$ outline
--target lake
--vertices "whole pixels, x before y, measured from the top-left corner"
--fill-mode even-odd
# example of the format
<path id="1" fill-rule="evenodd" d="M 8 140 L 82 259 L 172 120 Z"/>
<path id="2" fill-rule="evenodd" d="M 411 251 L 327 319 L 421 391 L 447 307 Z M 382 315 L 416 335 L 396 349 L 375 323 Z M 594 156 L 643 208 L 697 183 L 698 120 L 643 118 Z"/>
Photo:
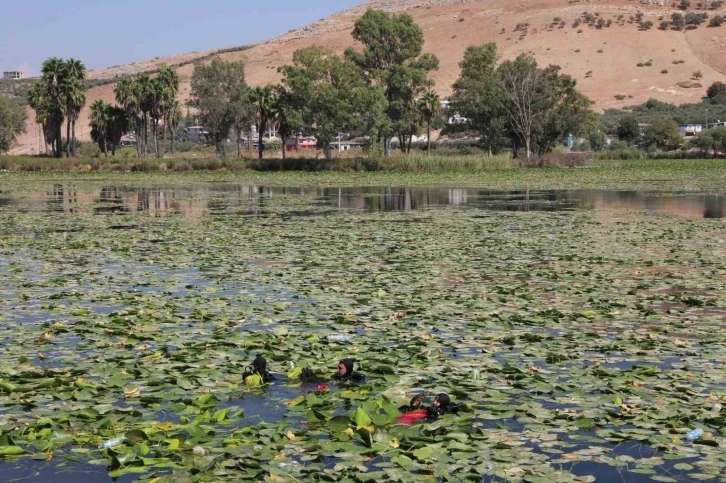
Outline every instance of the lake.
<path id="1" fill-rule="evenodd" d="M 723 220 L 726 197 L 687 192 L 446 188 L 366 187 L 277 187 L 214 183 L 173 186 L 137 186 L 127 183 L 70 181 L 0 189 L 0 463 L 7 481 L 231 481 L 625 481 L 724 481 L 726 418 L 719 407 L 726 402 L 726 224 Z M 395 422 L 412 397 L 425 392 L 427 406 L 439 392 L 450 394 L 459 412 L 408 427 Z M 326 381 L 345 357 L 352 357 L 367 379 L 359 385 L 300 383 L 299 368 L 310 368 Z M 247 386 L 244 373 L 258 353 L 265 356 L 276 381 L 265 387 Z M 110 450 L 98 450 L 99 443 L 123 434 L 127 440 Z M 692 444 L 683 439 L 690 429 L 703 428 L 705 435 Z"/>

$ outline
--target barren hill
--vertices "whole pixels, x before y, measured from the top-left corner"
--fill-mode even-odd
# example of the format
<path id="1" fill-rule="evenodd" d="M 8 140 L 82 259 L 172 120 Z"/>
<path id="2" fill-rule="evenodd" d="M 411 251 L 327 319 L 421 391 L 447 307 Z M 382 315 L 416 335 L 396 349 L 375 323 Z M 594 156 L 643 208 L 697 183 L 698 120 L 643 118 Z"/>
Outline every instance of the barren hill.
<path id="1" fill-rule="evenodd" d="M 678 11 L 673 0 L 372 0 L 364 4 L 247 49 L 215 54 L 227 60 L 245 60 L 248 82 L 255 85 L 279 81 L 276 67 L 289 63 L 295 50 L 315 44 L 340 52 L 354 44 L 350 34 L 355 19 L 369 7 L 411 14 L 425 32 L 425 51 L 434 53 L 441 59 L 441 69 L 433 75 L 439 92 L 444 97 L 450 94 L 452 84 L 459 74 L 458 64 L 467 46 L 496 41 L 503 58 L 512 58 L 523 52 L 532 51 L 541 64 L 558 64 L 578 81 L 579 89 L 595 101 L 596 109 L 638 104 L 652 97 L 676 104 L 699 101 L 710 84 L 718 80 L 726 81 L 726 26 L 710 28 L 705 23 L 696 29 L 682 31 L 658 29 L 660 22 Z M 189 98 L 189 80 L 195 59 L 209 59 L 215 52 L 199 52 L 92 71 L 88 77 L 96 80 L 156 69 L 162 63 L 176 66 L 183 80 L 181 95 L 184 101 Z M 19 139 L 18 153 L 39 152 L 38 132 L 29 113 L 28 134 Z M 113 83 L 91 89 L 88 96 L 88 105 L 98 98 L 113 102 Z M 84 111 L 78 124 L 82 139 L 88 139 L 87 115 Z M 649 29 L 642 29 L 635 17 L 642 11 L 643 22 L 650 21 L 655 25 Z M 722 6 L 715 10 L 689 10 L 726 16 L 726 7 Z M 695 87 L 687 87 L 694 72 L 703 74 Z M 584 17 L 585 11 L 595 16 L 595 21 L 589 24 Z M 602 17 L 601 28 L 596 24 Z"/>

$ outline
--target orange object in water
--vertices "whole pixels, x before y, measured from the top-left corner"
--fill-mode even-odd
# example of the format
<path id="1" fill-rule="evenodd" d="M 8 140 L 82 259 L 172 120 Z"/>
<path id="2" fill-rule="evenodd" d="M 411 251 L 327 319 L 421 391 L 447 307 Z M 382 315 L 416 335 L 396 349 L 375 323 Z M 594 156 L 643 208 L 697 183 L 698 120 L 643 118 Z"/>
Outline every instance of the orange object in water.
<path id="1" fill-rule="evenodd" d="M 403 424 L 410 425 L 417 421 L 424 419 L 427 419 L 428 415 L 426 408 L 421 410 L 418 410 L 406 413 L 399 417 L 397 421 L 399 424 Z"/>

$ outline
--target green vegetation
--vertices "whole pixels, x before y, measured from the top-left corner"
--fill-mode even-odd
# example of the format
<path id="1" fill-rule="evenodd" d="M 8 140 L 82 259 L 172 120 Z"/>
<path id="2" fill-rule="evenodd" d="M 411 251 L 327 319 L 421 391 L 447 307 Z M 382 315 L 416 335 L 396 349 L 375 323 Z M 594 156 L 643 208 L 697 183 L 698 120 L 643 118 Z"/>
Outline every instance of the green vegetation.
<path id="1" fill-rule="evenodd" d="M 190 105 L 198 110 L 199 119 L 208 130 L 211 144 L 215 147 L 218 158 L 225 158 L 225 150 L 224 146 L 228 133 L 238 119 L 240 111 L 244 110 L 244 105 L 247 94 L 247 87 L 244 74 L 244 64 L 240 62 L 225 62 L 215 57 L 209 65 L 196 64 L 191 83 L 191 98 Z"/>
<path id="2" fill-rule="evenodd" d="M 269 181 L 288 187 L 340 183 L 390 185 L 398 181 L 428 184 L 444 175 L 250 174 L 94 175 L 42 180 L 36 175 L 2 175 L 4 201 L 0 208 L 0 278 L 4 349 L 0 354 L 1 450 L 5 478 L 25 478 L 30 470 L 96 472 L 159 481 L 338 481 L 415 482 L 435 478 L 448 481 L 583 481 L 646 478 L 655 481 L 716 481 L 726 465 L 723 432 L 723 313 L 725 286 L 722 223 L 651 214 L 647 211 L 505 212 L 433 206 L 408 212 L 371 212 L 321 201 L 320 190 L 279 190 L 271 197 L 255 189 L 245 196 L 244 181 L 256 187 Z M 599 170 L 514 170 L 452 176 L 451 181 L 523 186 L 532 178 L 542 186 L 576 188 L 595 183 L 609 187 L 614 178 L 657 189 L 672 184 L 683 190 L 711 177 L 724 181 L 724 162 L 624 164 Z M 408 426 L 396 424 L 400 407 L 422 391 L 449 392 L 462 409 L 432 422 Z M 332 385 L 326 390 L 298 383 L 291 366 L 329 372 L 340 358 L 353 355 L 369 379 L 359 386 Z M 243 385 L 244 368 L 261 352 L 278 379 L 263 391 Z M 696 426 L 706 433 L 696 444 L 685 444 L 685 433 Z M 120 436 L 126 438 L 113 448 L 97 450 L 101 443 Z M 390 188 L 380 188 L 366 198 L 371 205 Z M 334 342 L 327 335 L 353 336 L 350 342 Z M 212 181 L 236 181 L 230 189 Z"/>
<path id="3" fill-rule="evenodd" d="M 10 150 L 17 135 L 25 132 L 25 121 L 26 117 L 25 110 L 4 97 L 0 97 L 0 155 Z"/>
<path id="4" fill-rule="evenodd" d="M 75 125 L 80 113 L 86 102 L 86 87 L 84 83 L 86 74 L 86 69 L 83 63 L 75 59 L 64 60 L 59 58 L 49 58 L 42 65 L 42 79 L 35 82 L 27 91 L 28 104 L 36 113 L 36 122 L 41 126 L 47 150 L 49 146 L 52 153 L 59 159 L 62 155 L 63 141 L 62 130 L 64 119 L 66 123 L 66 153 L 68 157 L 75 156 Z"/>

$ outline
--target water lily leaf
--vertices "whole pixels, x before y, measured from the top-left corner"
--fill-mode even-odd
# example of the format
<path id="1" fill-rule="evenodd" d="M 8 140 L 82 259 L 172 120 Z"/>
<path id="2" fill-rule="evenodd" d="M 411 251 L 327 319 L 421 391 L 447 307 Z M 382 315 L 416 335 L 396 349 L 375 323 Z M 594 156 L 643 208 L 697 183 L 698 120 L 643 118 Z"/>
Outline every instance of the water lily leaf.
<path id="1" fill-rule="evenodd" d="M 14 456 L 21 455 L 25 453 L 25 450 L 20 447 L 16 446 L 0 446 L 0 456 Z"/>
<path id="2" fill-rule="evenodd" d="M 414 451 L 413 454 L 417 459 L 421 460 L 425 460 L 430 459 L 434 452 L 433 448 L 429 446 L 425 446 Z"/>
<path id="3" fill-rule="evenodd" d="M 337 433 L 342 432 L 349 428 L 351 421 L 347 416 L 337 416 L 330 419 L 327 424 L 331 432 Z"/>
<path id="4" fill-rule="evenodd" d="M 357 427 L 359 428 L 367 426 L 370 426 L 373 422 L 371 418 L 368 414 L 363 408 L 362 406 L 359 406 L 355 413 L 355 422 Z"/>

